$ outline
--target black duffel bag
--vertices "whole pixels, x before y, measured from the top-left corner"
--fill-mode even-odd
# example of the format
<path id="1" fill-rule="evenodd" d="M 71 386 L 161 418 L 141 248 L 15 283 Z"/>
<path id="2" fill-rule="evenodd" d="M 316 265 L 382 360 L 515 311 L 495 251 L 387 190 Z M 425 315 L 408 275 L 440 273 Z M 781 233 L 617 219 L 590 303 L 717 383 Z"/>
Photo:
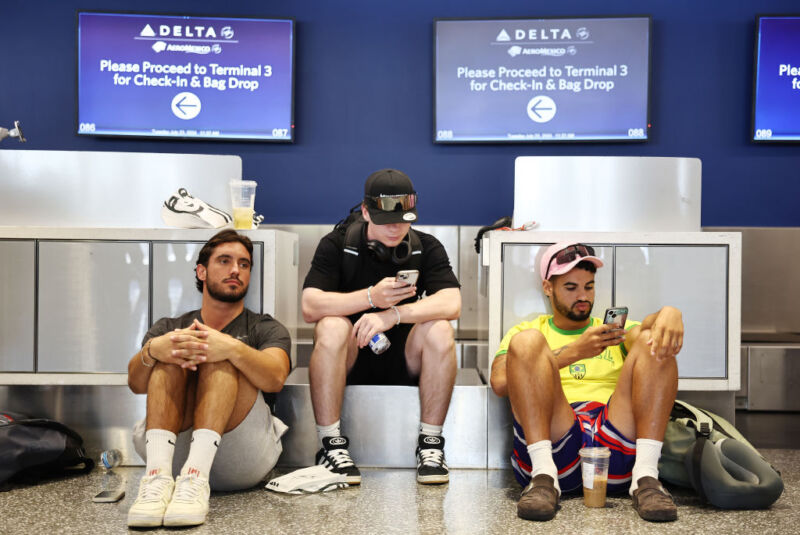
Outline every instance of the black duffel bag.
<path id="1" fill-rule="evenodd" d="M 44 478 L 74 473 L 88 473 L 94 468 L 95 462 L 86 456 L 83 446 L 83 440 L 78 433 L 57 421 L 43 418 L 31 418 L 20 413 L 0 411 L 0 489 L 10 481 L 34 482 Z"/>

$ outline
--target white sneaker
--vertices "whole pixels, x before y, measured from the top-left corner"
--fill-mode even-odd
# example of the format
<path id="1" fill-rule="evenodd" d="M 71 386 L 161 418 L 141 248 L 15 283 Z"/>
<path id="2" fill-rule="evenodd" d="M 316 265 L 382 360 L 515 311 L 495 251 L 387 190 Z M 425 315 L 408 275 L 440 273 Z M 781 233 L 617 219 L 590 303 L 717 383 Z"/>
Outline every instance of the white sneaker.
<path id="1" fill-rule="evenodd" d="M 148 527 L 161 526 L 164 515 L 173 493 L 174 483 L 172 477 L 160 473 L 153 476 L 144 476 L 141 480 L 137 498 L 129 510 L 127 524 L 132 527 Z"/>
<path id="2" fill-rule="evenodd" d="M 176 480 L 174 493 L 165 513 L 163 520 L 163 526 L 185 526 L 198 525 L 204 523 L 209 509 L 209 503 L 210 487 L 207 479 L 200 475 L 180 475 Z"/>
<path id="3" fill-rule="evenodd" d="M 168 225 L 180 228 L 220 228 L 231 226 L 232 218 L 229 214 L 201 200 L 194 197 L 184 188 L 180 188 L 177 192 L 164 202 L 161 209 L 162 220 Z"/>

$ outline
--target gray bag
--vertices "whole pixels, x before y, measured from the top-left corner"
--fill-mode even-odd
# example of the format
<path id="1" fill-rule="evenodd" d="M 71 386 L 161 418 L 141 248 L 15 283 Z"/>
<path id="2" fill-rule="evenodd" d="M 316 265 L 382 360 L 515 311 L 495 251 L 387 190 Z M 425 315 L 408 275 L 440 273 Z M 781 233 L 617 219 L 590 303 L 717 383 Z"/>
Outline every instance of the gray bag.
<path id="1" fill-rule="evenodd" d="M 676 400 L 667 427 L 659 465 L 659 477 L 669 483 L 695 489 L 703 499 L 718 507 L 726 509 L 756 509 L 767 508 L 779 498 L 784 488 L 780 473 L 771 466 L 732 424 L 720 416 L 682 401 Z"/>

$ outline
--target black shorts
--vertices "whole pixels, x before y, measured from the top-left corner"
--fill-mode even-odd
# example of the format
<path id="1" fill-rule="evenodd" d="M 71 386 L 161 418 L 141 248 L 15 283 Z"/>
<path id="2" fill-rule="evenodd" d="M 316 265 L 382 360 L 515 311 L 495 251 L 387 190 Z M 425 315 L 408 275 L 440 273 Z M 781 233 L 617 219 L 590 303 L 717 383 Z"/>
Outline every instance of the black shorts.
<path id="1" fill-rule="evenodd" d="M 405 344 L 413 324 L 401 324 L 385 332 L 392 345 L 383 353 L 379 355 L 374 354 L 369 346 L 359 349 L 357 359 L 347 378 L 347 385 L 403 385 L 418 386 L 418 377 L 411 377 L 406 365 L 405 352 Z"/>

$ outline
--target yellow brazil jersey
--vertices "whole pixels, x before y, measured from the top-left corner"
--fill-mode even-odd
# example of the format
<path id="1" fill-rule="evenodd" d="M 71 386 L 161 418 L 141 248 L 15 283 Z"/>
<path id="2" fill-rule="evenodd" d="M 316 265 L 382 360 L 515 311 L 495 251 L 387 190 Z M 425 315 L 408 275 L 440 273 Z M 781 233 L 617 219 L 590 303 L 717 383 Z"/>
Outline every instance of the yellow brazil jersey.
<path id="1" fill-rule="evenodd" d="M 569 403 L 580 401 L 597 401 L 606 404 L 614 390 L 627 353 L 623 344 L 608 347 L 597 356 L 580 360 L 560 369 L 560 375 L 563 388 Z M 589 325 L 578 330 L 568 331 L 558 328 L 553 322 L 552 315 L 543 315 L 531 321 L 524 321 L 514 326 L 505 334 L 495 355 L 506 354 L 512 337 L 519 332 L 530 329 L 537 329 L 544 335 L 551 349 L 557 349 L 573 342 L 590 327 L 602 325 L 602 319 L 593 317 Z M 626 331 L 641 322 L 626 321 Z"/>

